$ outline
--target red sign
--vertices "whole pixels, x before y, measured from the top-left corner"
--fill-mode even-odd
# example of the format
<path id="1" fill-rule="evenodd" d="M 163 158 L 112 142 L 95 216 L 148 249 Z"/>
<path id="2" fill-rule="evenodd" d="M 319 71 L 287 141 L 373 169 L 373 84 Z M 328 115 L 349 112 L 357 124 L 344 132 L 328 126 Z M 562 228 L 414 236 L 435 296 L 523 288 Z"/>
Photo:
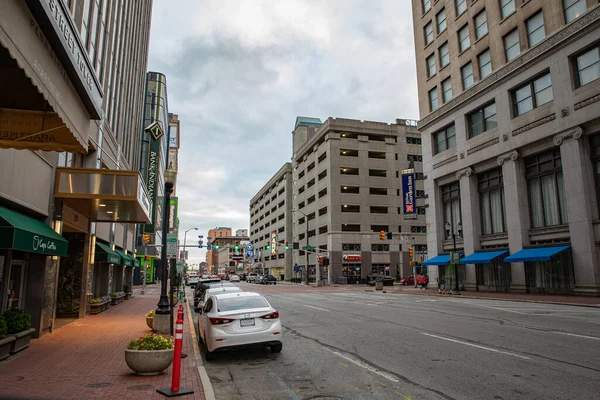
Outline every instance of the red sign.
<path id="1" fill-rule="evenodd" d="M 325 256 L 320 256 L 322 257 L 318 257 L 318 261 L 319 263 L 323 263 L 326 258 Z"/>
<path id="2" fill-rule="evenodd" d="M 362 256 L 358 255 L 344 255 L 343 257 L 343 261 L 360 261 L 362 260 Z"/>

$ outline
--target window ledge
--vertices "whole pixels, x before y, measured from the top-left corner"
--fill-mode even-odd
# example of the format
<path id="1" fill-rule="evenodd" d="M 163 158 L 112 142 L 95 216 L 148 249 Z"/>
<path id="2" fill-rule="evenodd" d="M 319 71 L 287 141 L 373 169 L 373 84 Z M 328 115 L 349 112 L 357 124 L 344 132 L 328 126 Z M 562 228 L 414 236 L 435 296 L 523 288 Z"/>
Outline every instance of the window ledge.
<path id="1" fill-rule="evenodd" d="M 482 234 L 480 237 L 480 241 L 483 242 L 493 241 L 497 240 L 508 239 L 508 235 L 507 231 L 502 233 L 488 234 Z"/>
<path id="2" fill-rule="evenodd" d="M 489 30 L 488 32 L 479 38 L 477 39 L 476 40 L 473 44 L 475 45 L 481 41 L 485 38 L 489 36 Z"/>
<path id="3" fill-rule="evenodd" d="M 569 225 L 567 224 L 562 224 L 564 225 L 559 225 L 547 227 L 537 228 L 533 228 L 529 230 L 529 236 L 548 234 L 559 233 L 569 233 Z"/>
<path id="4" fill-rule="evenodd" d="M 442 31 L 437 33 L 436 35 L 436 39 L 437 39 L 447 31 L 447 27 Z M 437 30 L 437 25 L 436 28 Z"/>
<path id="5" fill-rule="evenodd" d="M 433 75 L 427 78 L 426 82 L 429 82 L 431 79 L 436 77 L 437 75 L 437 71 L 436 74 Z"/>
<path id="6" fill-rule="evenodd" d="M 460 14 L 455 17 L 455 21 L 456 21 L 464 15 L 468 13 L 467 12 L 468 8 Z"/>
<path id="7" fill-rule="evenodd" d="M 422 14 L 422 18 L 424 18 L 431 12 L 432 8 L 431 6 L 428 10 L 423 13 Z"/>
<path id="8" fill-rule="evenodd" d="M 468 47 L 461 52 L 459 53 L 458 57 L 460 57 L 464 54 L 469 50 L 471 49 L 471 45 L 468 46 L 470 47 Z"/>
<path id="9" fill-rule="evenodd" d="M 439 73 L 440 73 L 445 69 L 450 66 L 450 61 L 449 63 L 439 69 Z"/>
<path id="10" fill-rule="evenodd" d="M 517 11 L 516 10 L 516 9 L 513 11 L 508 15 L 502 19 L 499 23 L 499 25 L 503 24 L 506 20 L 510 19 L 513 15 L 515 15 Z M 526 0 L 528 1 L 530 0 Z"/>

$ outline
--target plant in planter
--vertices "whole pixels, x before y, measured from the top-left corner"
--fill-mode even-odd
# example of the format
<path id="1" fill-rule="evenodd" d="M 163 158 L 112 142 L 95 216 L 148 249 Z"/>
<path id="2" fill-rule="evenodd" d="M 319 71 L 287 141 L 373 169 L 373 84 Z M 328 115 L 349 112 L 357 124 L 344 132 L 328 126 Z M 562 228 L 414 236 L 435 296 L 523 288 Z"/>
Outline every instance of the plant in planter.
<path id="1" fill-rule="evenodd" d="M 154 318 L 155 310 L 152 310 L 145 314 L 146 320 L 146 322 L 149 328 L 153 329 L 153 322 Z"/>
<path id="2" fill-rule="evenodd" d="M 10 355 L 10 351 L 13 343 L 16 340 L 14 336 L 8 336 L 8 329 L 6 321 L 4 317 L 0 315 L 0 361 L 6 359 Z"/>
<path id="3" fill-rule="evenodd" d="M 20 309 L 16 308 L 11 308 L 4 312 L 3 317 L 5 318 L 7 327 L 7 333 L 15 338 L 15 340 L 12 344 L 10 353 L 14 354 L 29 347 L 31 339 L 31 335 L 35 332 L 35 329 L 31 328 L 31 316 Z"/>
<path id="4" fill-rule="evenodd" d="M 174 343 L 172 338 L 166 338 L 160 335 L 153 334 L 149 334 L 136 339 L 132 339 L 125 351 L 125 359 L 128 366 L 138 375 L 157 375 L 169 367 L 173 361 Z"/>
<path id="5" fill-rule="evenodd" d="M 128 300 L 131 296 L 131 286 L 129 285 L 123 285 L 123 291 L 125 294 L 125 300 Z"/>

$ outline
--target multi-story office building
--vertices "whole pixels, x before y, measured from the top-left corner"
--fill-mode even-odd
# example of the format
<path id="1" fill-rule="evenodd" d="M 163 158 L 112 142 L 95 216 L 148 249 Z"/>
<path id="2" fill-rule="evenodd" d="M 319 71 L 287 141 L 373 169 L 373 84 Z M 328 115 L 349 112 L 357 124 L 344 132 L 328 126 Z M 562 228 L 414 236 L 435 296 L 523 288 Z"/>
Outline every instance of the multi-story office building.
<path id="1" fill-rule="evenodd" d="M 260 269 L 260 271 L 269 273 L 281 279 L 289 279 L 293 276 L 291 243 L 293 238 L 292 227 L 292 163 L 286 163 L 258 192 L 250 201 L 250 240 L 253 245 L 252 251 L 253 263 L 249 266 L 253 270 Z M 289 242 L 289 249 L 285 249 L 285 242 Z"/>
<path id="2" fill-rule="evenodd" d="M 207 239 L 207 243 L 213 245 L 216 238 L 228 237 L 232 235 L 232 227 L 216 227 L 208 231 Z M 207 251 L 206 256 L 206 260 L 210 268 L 217 268 L 219 260 L 218 257 L 218 252 L 212 249 Z"/>
<path id="3" fill-rule="evenodd" d="M 260 255 L 272 251 L 272 232 L 284 233 L 290 248 L 297 244 L 292 256 L 293 268 L 285 270 L 285 278 L 301 278 L 308 264 L 309 278 L 351 283 L 364 281 L 370 273 L 380 273 L 392 276 L 407 276 L 411 271 L 408 248 L 413 245 L 418 254 L 426 251 L 425 209 L 416 202 L 422 195 L 421 140 L 414 121 L 398 120 L 394 124 L 330 118 L 322 124 L 319 119 L 298 117 L 293 132 L 293 153 L 291 166 L 286 164 L 251 201 L 251 237 Z M 410 176 L 410 188 L 403 189 L 401 183 L 404 174 Z M 286 253 L 284 249 L 278 249 L 277 258 Z M 381 230 L 386 233 L 384 241 L 379 238 Z M 305 246 L 314 246 L 315 250 L 304 251 Z M 391 240 L 387 239 L 387 232 L 394 233 Z M 277 229 L 265 225 L 274 222 Z M 271 248 L 266 250 L 267 241 Z"/>
<path id="4" fill-rule="evenodd" d="M 124 284 L 130 284 L 133 265 L 135 223 L 149 222 L 148 195 L 138 170 L 143 102 L 152 1 L 32 0 L 8 0 L 0 2 L 0 62 L 3 72 L 0 79 L 0 225 L 3 232 L 0 242 L 0 311 L 13 307 L 22 308 L 32 316 L 32 324 L 38 335 L 51 331 L 60 317 L 83 317 L 90 312 L 90 300 L 123 289 Z"/>
<path id="5" fill-rule="evenodd" d="M 440 267 L 430 269 L 431 285 L 448 276 L 449 252 L 456 246 L 466 257 L 461 262 L 459 281 L 465 289 L 540 292 L 560 292 L 600 295 L 598 182 L 600 94 L 600 9 L 596 0 L 441 0 L 413 0 L 413 14 L 422 138 L 427 209 L 429 263 Z"/>

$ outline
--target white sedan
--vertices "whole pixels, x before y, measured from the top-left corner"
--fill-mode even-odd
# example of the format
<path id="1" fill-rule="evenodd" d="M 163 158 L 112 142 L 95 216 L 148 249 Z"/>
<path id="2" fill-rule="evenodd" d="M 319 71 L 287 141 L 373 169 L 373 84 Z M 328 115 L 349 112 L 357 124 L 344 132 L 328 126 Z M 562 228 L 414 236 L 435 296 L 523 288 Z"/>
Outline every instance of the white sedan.
<path id="1" fill-rule="evenodd" d="M 230 275 L 229 280 L 229 282 L 240 282 L 240 277 L 237 275 Z"/>
<path id="2" fill-rule="evenodd" d="M 265 297 L 258 293 L 250 292 L 210 294 L 198 319 L 198 328 L 200 336 L 200 340 L 204 345 L 207 362 L 213 359 L 215 351 L 223 351 L 251 347 L 269 347 L 274 354 L 282 351 L 282 327 L 278 312 L 269 304 Z"/>
<path id="3" fill-rule="evenodd" d="M 198 312 L 201 311 L 210 295 L 221 293 L 232 292 L 241 292 L 240 288 L 227 282 L 228 286 L 220 286 L 211 287 L 203 292 L 198 303 L 195 308 Z"/>

